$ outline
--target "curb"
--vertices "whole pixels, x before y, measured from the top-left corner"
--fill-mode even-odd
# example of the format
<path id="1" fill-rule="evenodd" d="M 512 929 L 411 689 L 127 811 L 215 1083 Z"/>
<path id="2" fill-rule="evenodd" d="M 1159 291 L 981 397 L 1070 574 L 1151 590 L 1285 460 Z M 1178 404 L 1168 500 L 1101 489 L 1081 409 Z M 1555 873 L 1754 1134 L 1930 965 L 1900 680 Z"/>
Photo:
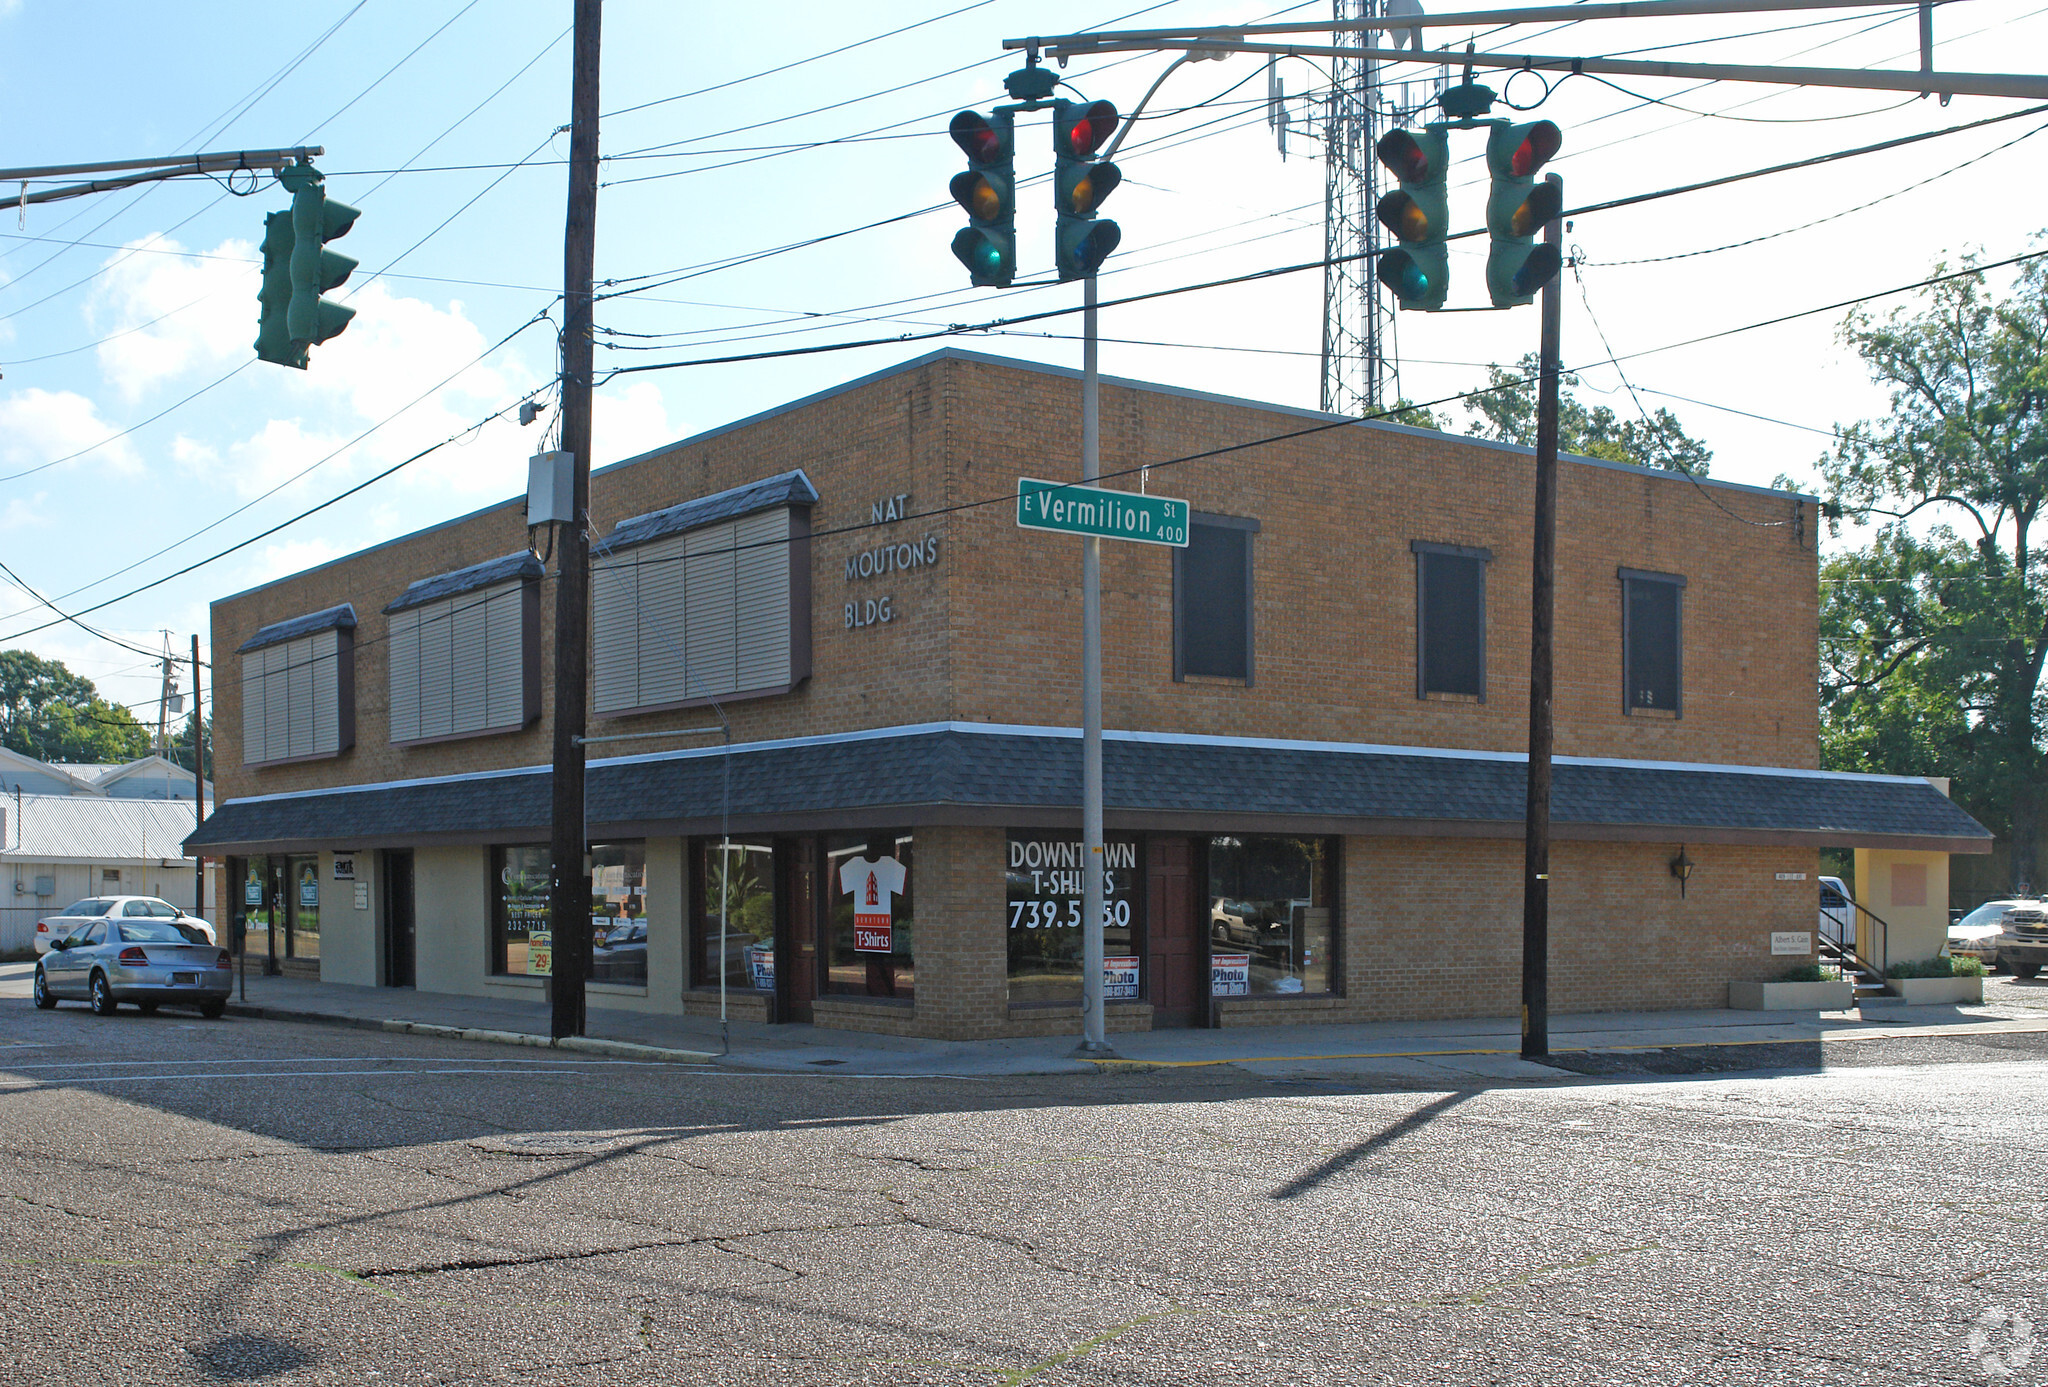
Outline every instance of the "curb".
<path id="1" fill-rule="evenodd" d="M 403 1033 L 466 1041 L 563 1050 L 597 1056 L 652 1062 L 699 1065 L 712 1063 L 718 1056 L 713 1052 L 676 1049 L 589 1037 L 567 1037 L 559 1040 L 543 1035 L 491 1029 L 471 1028 L 390 1018 L 383 1019 L 235 1004 L 229 1005 L 228 1014 L 247 1018 L 334 1026 L 391 1033 Z"/>

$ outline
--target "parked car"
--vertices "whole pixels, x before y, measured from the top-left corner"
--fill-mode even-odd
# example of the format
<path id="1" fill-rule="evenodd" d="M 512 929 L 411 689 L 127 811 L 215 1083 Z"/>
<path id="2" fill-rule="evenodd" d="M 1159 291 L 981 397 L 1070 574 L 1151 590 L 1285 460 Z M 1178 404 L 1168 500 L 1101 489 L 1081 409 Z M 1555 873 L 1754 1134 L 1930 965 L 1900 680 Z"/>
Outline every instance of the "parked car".
<path id="1" fill-rule="evenodd" d="M 1996 967 L 2007 913 L 2013 906 L 2030 904 L 2016 901 L 1993 901 L 1968 912 L 1951 924 L 1947 929 L 1948 951 L 1951 956 L 1968 956 L 1978 958 L 1988 967 Z"/>
<path id="2" fill-rule="evenodd" d="M 48 1011 L 63 999 L 87 1000 L 97 1015 L 111 1015 L 122 1002 L 133 1002 L 146 1014 L 164 1003 L 195 1005 L 209 1020 L 223 1015 L 232 986 L 234 958 L 188 920 L 147 916 L 127 917 L 112 915 L 87 921 L 53 943 L 37 964 L 32 993 L 37 1007 Z"/>
<path id="3" fill-rule="evenodd" d="M 1821 937 L 1843 947 L 1854 948 L 1856 935 L 1855 914 L 1845 883 L 1839 877 L 1823 876 L 1819 878 L 1819 912 L 1818 929 Z"/>
<path id="4" fill-rule="evenodd" d="M 34 938 L 36 951 L 39 956 L 47 953 L 54 941 L 67 935 L 89 920 L 108 916 L 126 919 L 150 918 L 176 920 L 201 931 L 207 943 L 217 943 L 217 937 L 210 923 L 158 898 L 139 896 L 102 896 L 78 900 L 58 914 L 38 921 Z"/>

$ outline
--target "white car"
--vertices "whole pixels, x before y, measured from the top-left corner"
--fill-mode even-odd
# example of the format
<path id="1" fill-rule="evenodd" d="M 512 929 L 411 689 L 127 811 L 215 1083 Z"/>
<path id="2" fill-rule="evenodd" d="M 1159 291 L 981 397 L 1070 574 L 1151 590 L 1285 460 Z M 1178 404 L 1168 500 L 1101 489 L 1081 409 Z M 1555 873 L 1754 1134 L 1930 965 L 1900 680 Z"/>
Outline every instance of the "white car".
<path id="1" fill-rule="evenodd" d="M 35 950 L 38 956 L 47 954 L 53 942 L 93 919 L 106 917 L 123 918 L 154 918 L 175 920 L 203 932 L 209 945 L 218 943 L 215 930 L 208 922 L 158 898 L 139 896 L 100 896 L 77 901 L 57 914 L 38 921 L 34 937 Z"/>

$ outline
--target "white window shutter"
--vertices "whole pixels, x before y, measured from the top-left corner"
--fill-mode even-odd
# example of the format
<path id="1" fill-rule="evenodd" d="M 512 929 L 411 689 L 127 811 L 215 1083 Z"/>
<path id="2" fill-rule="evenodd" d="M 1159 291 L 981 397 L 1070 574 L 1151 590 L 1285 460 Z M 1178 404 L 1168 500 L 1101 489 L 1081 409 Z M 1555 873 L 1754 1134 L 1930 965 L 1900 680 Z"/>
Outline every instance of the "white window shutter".
<path id="1" fill-rule="evenodd" d="M 788 547 L 791 525 L 789 509 L 775 509 L 744 517 L 734 525 L 736 542 L 735 621 L 737 640 L 734 691 L 781 687 L 790 683 L 790 557 Z"/>
<path id="2" fill-rule="evenodd" d="M 394 743 L 414 740 L 419 737 L 420 707 L 419 608 L 411 608 L 390 614 L 388 621 L 389 715 L 390 721 L 389 740 Z"/>

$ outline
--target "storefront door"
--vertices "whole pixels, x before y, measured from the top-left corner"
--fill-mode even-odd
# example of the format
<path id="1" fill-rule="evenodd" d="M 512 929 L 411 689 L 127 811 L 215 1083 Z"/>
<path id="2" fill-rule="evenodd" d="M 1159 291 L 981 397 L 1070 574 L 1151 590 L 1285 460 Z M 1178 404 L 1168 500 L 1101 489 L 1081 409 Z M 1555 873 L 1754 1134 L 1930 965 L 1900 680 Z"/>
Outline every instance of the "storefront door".
<path id="1" fill-rule="evenodd" d="M 285 857 L 284 887 L 286 906 L 285 956 L 316 961 L 320 956 L 320 899 L 319 858 L 310 855 Z"/>
<path id="2" fill-rule="evenodd" d="M 1187 838 L 1156 836 L 1147 840 L 1147 933 L 1154 1027 L 1160 1029 L 1207 1025 L 1207 937 L 1198 916 L 1192 843 Z"/>
<path id="3" fill-rule="evenodd" d="M 386 936 L 385 985 L 397 987 L 416 987 L 416 928 L 414 912 L 413 855 L 410 851 L 395 850 L 384 853 L 383 880 Z"/>
<path id="4" fill-rule="evenodd" d="M 780 895 L 780 952 L 782 961 L 777 970 L 778 986 L 776 1020 L 810 1024 L 813 1019 L 813 1001 L 818 992 L 817 960 L 816 841 L 811 838 L 780 840 L 775 847 L 783 881 Z"/>
<path id="5" fill-rule="evenodd" d="M 283 931 L 281 914 L 283 859 L 266 856 L 253 856 L 238 860 L 240 881 L 235 889 L 238 896 L 237 910 L 243 915 L 245 929 L 244 950 L 248 957 L 260 960 L 259 972 L 275 972 L 274 960 L 280 952 Z"/>

